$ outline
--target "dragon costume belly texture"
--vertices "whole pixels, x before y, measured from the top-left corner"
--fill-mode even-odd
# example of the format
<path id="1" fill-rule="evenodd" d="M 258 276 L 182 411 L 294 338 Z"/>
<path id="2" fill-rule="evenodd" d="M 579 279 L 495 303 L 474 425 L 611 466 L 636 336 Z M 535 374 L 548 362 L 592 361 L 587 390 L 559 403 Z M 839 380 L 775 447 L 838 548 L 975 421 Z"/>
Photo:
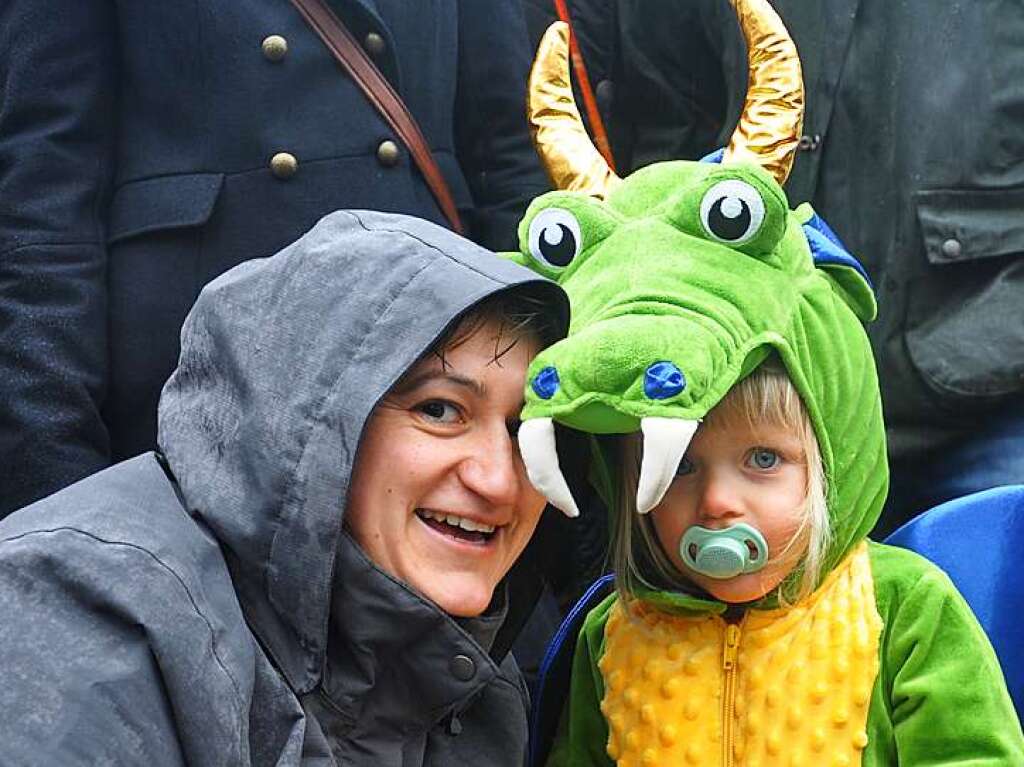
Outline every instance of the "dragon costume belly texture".
<path id="1" fill-rule="evenodd" d="M 877 673 L 881 620 L 877 613 L 866 546 L 862 543 L 800 608 L 748 612 L 738 623 L 729 623 L 717 615 L 674 615 L 636 603 L 631 620 L 619 602 L 612 606 L 605 629 L 606 649 L 598 665 L 607 684 L 600 709 L 611 726 L 607 752 L 620 763 L 647 765 L 735 763 L 809 765 L 828 756 L 837 764 L 853 765 L 868 742 L 866 728 L 868 703 Z M 685 725 L 700 720 L 700 729 Z"/>
<path id="2" fill-rule="evenodd" d="M 541 43 L 531 79 L 530 115 L 536 144 L 559 190 L 535 199 L 520 226 L 520 251 L 509 257 L 559 282 L 569 295 L 573 315 L 568 337 L 539 354 L 530 367 L 519 442 L 531 479 L 553 503 L 572 517 L 579 511 L 558 465 L 554 421 L 595 435 L 643 432 L 643 452 L 635 501 L 640 514 L 659 505 L 700 422 L 732 387 L 770 356 L 780 360 L 808 412 L 824 464 L 831 540 L 816 591 L 790 607 L 780 607 L 776 593 L 740 608 L 688 593 L 650 590 L 622 604 L 614 594 L 589 613 L 576 645 L 571 685 L 549 764 L 562 765 L 934 765 L 1024 765 L 1024 740 L 992 649 L 969 609 L 942 572 L 914 554 L 866 541 L 887 495 L 888 473 L 877 377 L 863 324 L 875 317 L 874 293 L 863 270 L 807 205 L 791 211 L 782 188 L 799 134 L 803 96 L 796 51 L 766 0 L 733 0 L 747 39 L 752 72 L 747 108 L 731 144 L 716 162 L 659 162 L 620 180 L 588 141 L 568 88 L 567 31 L 555 24 Z M 619 495 L 607 455 L 596 449 L 593 476 L 607 500 Z"/>
<path id="3" fill-rule="evenodd" d="M 1024 741 L 995 656 L 969 608 L 943 573 L 912 552 L 862 541 L 809 599 L 788 609 L 749 610 L 737 625 L 720 618 L 721 606 L 675 595 L 658 601 L 657 611 L 641 600 L 632 609 L 640 613 L 639 621 L 630 619 L 614 595 L 590 612 L 577 643 L 570 692 L 556 743 L 547 764 L 620 766 L 681 765 L 752 767 L 843 765 L 1024 765 Z"/>

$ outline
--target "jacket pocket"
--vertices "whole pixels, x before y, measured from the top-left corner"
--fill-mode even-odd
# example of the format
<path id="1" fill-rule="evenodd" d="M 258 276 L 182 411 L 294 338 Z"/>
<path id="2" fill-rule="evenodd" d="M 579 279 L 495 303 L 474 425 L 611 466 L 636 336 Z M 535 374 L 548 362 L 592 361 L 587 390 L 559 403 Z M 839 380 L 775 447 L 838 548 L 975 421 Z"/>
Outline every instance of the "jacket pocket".
<path id="1" fill-rule="evenodd" d="M 223 173 L 196 173 L 157 177 L 124 184 L 115 191 L 108 214 L 108 244 L 157 230 L 193 227 L 206 223 L 212 213 L 224 180 Z"/>
<path id="2" fill-rule="evenodd" d="M 1002 190 L 941 190 L 917 192 L 915 199 L 927 262 L 924 274 L 909 285 L 906 343 L 911 361 L 932 389 L 957 406 L 966 399 L 987 400 L 1024 391 L 1024 187 Z"/>

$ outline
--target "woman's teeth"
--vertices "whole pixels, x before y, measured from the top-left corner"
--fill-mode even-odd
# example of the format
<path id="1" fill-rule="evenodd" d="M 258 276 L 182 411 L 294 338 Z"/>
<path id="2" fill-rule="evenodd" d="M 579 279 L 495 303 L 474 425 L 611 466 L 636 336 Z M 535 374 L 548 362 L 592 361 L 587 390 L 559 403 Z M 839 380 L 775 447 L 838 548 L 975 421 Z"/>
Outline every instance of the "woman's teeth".
<path id="1" fill-rule="evenodd" d="M 478 532 L 486 534 L 490 534 L 494 532 L 496 528 L 495 526 L 479 523 L 469 519 L 449 514 L 444 514 L 425 509 L 417 509 L 417 514 L 424 518 L 433 520 L 471 532 Z"/>

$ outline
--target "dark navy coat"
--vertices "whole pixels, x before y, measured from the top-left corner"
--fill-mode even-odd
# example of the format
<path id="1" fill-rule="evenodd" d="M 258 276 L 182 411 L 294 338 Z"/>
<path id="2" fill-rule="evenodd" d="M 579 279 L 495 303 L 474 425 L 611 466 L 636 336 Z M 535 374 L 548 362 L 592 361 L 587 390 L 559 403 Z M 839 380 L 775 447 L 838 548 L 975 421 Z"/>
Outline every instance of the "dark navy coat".
<path id="1" fill-rule="evenodd" d="M 273 253 L 302 234 L 329 210 L 355 207 L 407 213 L 443 223 L 439 209 L 404 148 L 390 155 L 382 143 L 397 140 L 287 0 L 179 3 L 135 0 L 8 0 L 0 10 L 0 516 L 110 463 L 152 447 L 158 391 L 176 363 L 180 324 L 203 284 L 243 259 Z M 494 249 L 511 246 L 524 205 L 546 185 L 529 142 L 524 115 L 525 80 L 530 58 L 519 3 L 511 0 L 481 2 L 376 0 L 330 1 L 404 99 L 429 141 L 475 239 Z"/>

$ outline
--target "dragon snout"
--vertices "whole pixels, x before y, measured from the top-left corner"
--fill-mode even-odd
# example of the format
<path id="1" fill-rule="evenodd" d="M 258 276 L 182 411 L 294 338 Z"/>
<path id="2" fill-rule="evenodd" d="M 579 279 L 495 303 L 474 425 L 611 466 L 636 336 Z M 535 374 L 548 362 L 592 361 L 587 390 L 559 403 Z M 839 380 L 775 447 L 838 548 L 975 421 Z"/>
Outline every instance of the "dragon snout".
<path id="1" fill-rule="evenodd" d="M 643 455 L 636 498 L 638 512 L 645 513 L 659 504 L 669 487 L 708 402 L 708 383 L 719 377 L 729 357 L 727 336 L 693 318 L 676 314 L 669 316 L 620 315 L 594 324 L 545 350 L 534 362 L 528 382 L 527 402 L 520 434 L 521 451 L 531 481 L 555 505 L 573 517 L 579 512 L 557 462 L 554 421 L 590 433 L 643 433 Z"/>
<path id="2" fill-rule="evenodd" d="M 664 400 L 681 393 L 686 387 L 686 379 L 681 369 L 670 361 L 660 361 L 652 364 L 645 370 L 643 388 L 645 395 L 649 398 L 655 400 Z"/>
<path id="3" fill-rule="evenodd" d="M 664 400 L 681 393 L 686 387 L 686 377 L 680 368 L 671 361 L 662 360 L 651 364 L 644 370 L 642 378 L 642 390 L 646 398 L 653 400 Z M 532 378 L 530 384 L 532 390 L 541 400 L 550 400 L 559 391 L 561 383 L 557 368 L 553 365 L 548 365 L 539 370 Z"/>
<path id="4" fill-rule="evenodd" d="M 560 387 L 560 380 L 555 366 L 546 366 L 539 371 L 532 379 L 530 383 L 533 392 L 539 397 L 544 400 L 550 400 L 558 391 Z"/>
<path id="5" fill-rule="evenodd" d="M 644 514 L 658 504 L 674 478 L 676 469 L 697 426 L 697 421 L 674 418 L 646 417 L 639 420 L 644 437 L 644 454 L 637 492 L 637 509 Z M 571 517 L 577 516 L 579 512 L 559 465 L 557 453 L 553 420 L 549 418 L 529 419 L 522 425 L 519 436 L 522 453 L 531 482 L 557 507 Z M 666 400 L 682 392 L 686 387 L 686 379 L 681 369 L 670 361 L 661 360 L 648 365 L 642 375 L 642 392 L 650 400 Z M 555 365 L 546 365 L 531 378 L 530 387 L 541 400 L 551 400 L 559 390 L 561 382 Z"/>

